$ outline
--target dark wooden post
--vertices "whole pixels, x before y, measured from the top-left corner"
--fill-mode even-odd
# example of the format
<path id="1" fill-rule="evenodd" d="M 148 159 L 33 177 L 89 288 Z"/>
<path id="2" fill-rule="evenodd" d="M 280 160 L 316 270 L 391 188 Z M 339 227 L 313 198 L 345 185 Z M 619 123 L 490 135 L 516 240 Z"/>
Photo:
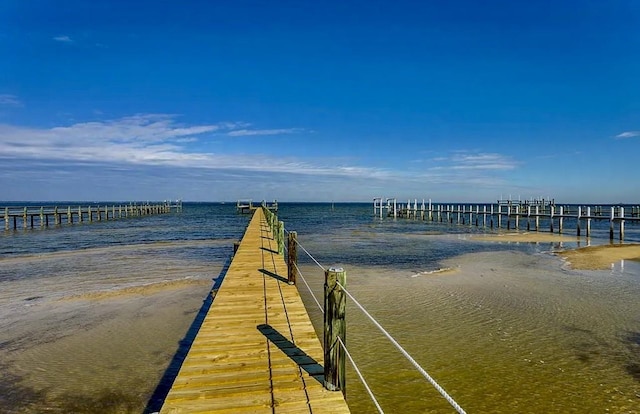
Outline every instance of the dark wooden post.
<path id="1" fill-rule="evenodd" d="M 291 231 L 288 235 L 288 256 L 287 260 L 288 276 L 288 282 L 291 286 L 296 284 L 297 272 L 297 232 Z"/>
<path id="2" fill-rule="evenodd" d="M 233 253 L 234 257 L 237 252 L 237 249 L 238 251 L 240 245 L 240 241 L 236 241 L 238 242 L 234 242 L 233 249 Z"/>
<path id="3" fill-rule="evenodd" d="M 61 221 L 59 211 L 58 213 L 58 208 L 56 205 L 54 208 L 54 222 L 56 226 L 59 225 L 60 225 Z"/>
<path id="4" fill-rule="evenodd" d="M 285 243 L 284 232 L 284 222 L 282 221 L 277 221 L 277 229 L 278 253 L 280 254 L 284 254 L 284 247 Z"/>
<path id="5" fill-rule="evenodd" d="M 27 211 L 28 211 L 27 207 L 24 207 L 23 212 L 23 227 L 25 230 L 28 226 L 28 215 Z"/>
<path id="6" fill-rule="evenodd" d="M 341 338 L 342 342 L 346 344 L 346 323 L 345 319 L 346 303 L 346 295 L 338 283 L 346 287 L 346 272 L 341 268 L 330 268 L 325 271 L 324 298 L 324 384 L 325 388 L 331 391 L 341 390 L 346 395 L 345 370 L 345 353 L 337 338 Z"/>

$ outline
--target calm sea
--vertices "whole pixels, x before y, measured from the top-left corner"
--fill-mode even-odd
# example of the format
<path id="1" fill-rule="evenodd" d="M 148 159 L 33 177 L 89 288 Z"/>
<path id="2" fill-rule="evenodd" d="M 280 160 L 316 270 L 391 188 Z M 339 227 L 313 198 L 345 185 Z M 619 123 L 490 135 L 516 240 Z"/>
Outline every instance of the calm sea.
<path id="1" fill-rule="evenodd" d="M 605 271 L 575 271 L 550 252 L 590 244 L 608 244 L 608 222 L 593 223 L 594 237 L 561 243 L 515 243 L 475 241 L 469 236 L 489 229 L 402 219 L 374 218 L 372 203 L 281 203 L 279 217 L 288 229 L 298 231 L 299 242 L 324 266 L 338 265 L 347 269 L 349 290 L 445 389 L 469 412 L 513 413 L 568 412 L 640 413 L 640 267 L 637 262 L 617 262 Z M 213 283 L 223 271 L 235 241 L 241 237 L 249 217 L 236 214 L 234 203 L 185 203 L 183 213 L 61 226 L 54 228 L 0 232 L 0 369 L 5 373 L 0 382 L 0 412 L 142 412 Z M 349 347 L 386 412 L 451 412 L 451 408 L 350 303 L 348 310 Z M 375 411 L 358 379 L 350 371 L 346 396 L 354 414 Z M 311 259 L 301 254 L 302 273 L 316 295 L 322 295 L 322 272 Z M 315 325 L 321 330 L 321 315 L 303 284 L 299 286 Z M 626 223 L 626 242 L 640 242 L 640 225 Z M 575 234 L 575 224 L 565 219 L 566 233 Z"/>

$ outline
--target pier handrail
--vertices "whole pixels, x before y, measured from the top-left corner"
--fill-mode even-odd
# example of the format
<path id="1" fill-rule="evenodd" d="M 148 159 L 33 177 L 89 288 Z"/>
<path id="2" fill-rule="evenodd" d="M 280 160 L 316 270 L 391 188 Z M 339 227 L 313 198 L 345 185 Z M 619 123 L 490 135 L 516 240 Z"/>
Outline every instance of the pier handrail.
<path id="1" fill-rule="evenodd" d="M 459 414 L 467 414 L 464 410 L 444 389 L 399 343 L 355 298 L 345 287 L 342 283 L 336 280 L 336 284 L 369 319 L 412 365 L 441 395 L 455 410 Z M 342 348 L 379 412 L 383 413 L 382 409 L 370 388 L 350 354 L 342 338 L 338 334 L 337 341 Z M 264 209 L 267 216 L 267 220 L 273 229 L 289 233 L 284 227 L 284 223 L 277 221 L 277 217 L 272 212 L 266 213 L 267 209 Z M 300 276 L 312 297 L 322 313 L 325 315 L 326 311 L 322 306 L 304 277 L 297 264 L 294 264 L 298 274 Z M 296 239 L 296 245 L 301 248 L 316 265 L 327 272 L 326 268 L 320 264 L 302 244 Z M 325 291 L 325 304 L 327 303 Z M 325 327 L 325 336 L 326 334 L 326 325 Z M 328 363 L 325 359 L 325 365 Z"/>

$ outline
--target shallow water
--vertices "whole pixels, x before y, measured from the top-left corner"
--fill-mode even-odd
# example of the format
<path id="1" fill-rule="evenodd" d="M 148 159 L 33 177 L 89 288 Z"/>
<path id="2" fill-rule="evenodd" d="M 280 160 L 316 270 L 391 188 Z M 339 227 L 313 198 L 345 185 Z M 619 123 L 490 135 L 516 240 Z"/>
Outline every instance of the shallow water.
<path id="1" fill-rule="evenodd" d="M 640 412 L 640 265 L 636 262 L 613 263 L 608 271 L 574 271 L 549 252 L 586 244 L 584 239 L 566 243 L 477 243 L 467 236 L 486 231 L 480 228 L 405 220 L 374 219 L 369 204 L 281 204 L 280 218 L 322 265 L 341 265 L 347 270 L 349 290 L 468 412 L 519 413 L 561 412 Z M 142 412 L 232 250 L 232 243 L 242 235 L 248 217 L 236 215 L 233 205 L 186 204 L 184 213 L 52 228 L 0 233 L 0 396 L 0 412 Z M 453 412 L 447 402 L 428 384 L 350 302 L 348 306 L 348 346 L 386 412 Z M 349 372 L 347 396 L 353 413 L 370 413 L 375 409 L 353 372 Z M 316 294 L 322 292 L 323 272 L 299 251 L 303 274 Z M 317 329 L 322 329 L 321 315 L 302 283 L 299 287 Z M 634 228 L 627 227 L 628 239 L 638 238 Z M 589 243 L 609 243 L 604 239 L 592 238 Z"/>

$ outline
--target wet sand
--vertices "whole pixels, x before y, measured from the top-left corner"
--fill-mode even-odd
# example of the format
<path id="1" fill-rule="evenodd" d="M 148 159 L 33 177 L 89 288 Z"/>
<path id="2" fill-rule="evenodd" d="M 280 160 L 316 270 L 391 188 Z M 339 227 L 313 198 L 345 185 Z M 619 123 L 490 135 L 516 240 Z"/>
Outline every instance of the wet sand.
<path id="1" fill-rule="evenodd" d="M 554 242 L 576 242 L 576 237 L 572 237 L 565 235 L 555 233 L 533 232 L 510 232 L 508 233 L 482 234 L 483 235 L 473 235 L 469 238 L 474 241 L 503 242 L 539 243 Z"/>
<path id="2" fill-rule="evenodd" d="M 95 250 L 84 252 L 52 254 L 33 261 L 23 258 L 12 259 L 0 263 L 0 275 L 6 276 L 0 299 L 0 412 L 15 413 L 142 413 L 208 295 L 224 265 L 148 254 L 149 247 L 158 250 L 159 246 L 130 246 L 126 249 Z M 44 274 L 40 279 L 18 278 L 22 274 Z"/>
<path id="3" fill-rule="evenodd" d="M 604 244 L 600 245 L 590 246 L 579 248 L 562 250 L 555 253 L 564 258 L 569 266 L 574 269 L 587 270 L 603 270 L 608 269 L 622 260 L 640 260 L 640 244 Z M 550 243 L 575 242 L 580 239 L 573 237 L 551 233 L 527 232 L 515 232 L 511 233 L 500 233 L 485 235 L 474 235 L 469 238 L 475 241 L 498 242 L 537 243 Z"/>
<path id="4" fill-rule="evenodd" d="M 602 270 L 610 268 L 618 262 L 622 260 L 629 260 L 640 261 L 640 244 L 614 244 L 610 245 L 591 246 L 572 250 L 567 250 L 556 253 L 566 259 L 569 265 L 574 269 L 597 270 Z"/>

